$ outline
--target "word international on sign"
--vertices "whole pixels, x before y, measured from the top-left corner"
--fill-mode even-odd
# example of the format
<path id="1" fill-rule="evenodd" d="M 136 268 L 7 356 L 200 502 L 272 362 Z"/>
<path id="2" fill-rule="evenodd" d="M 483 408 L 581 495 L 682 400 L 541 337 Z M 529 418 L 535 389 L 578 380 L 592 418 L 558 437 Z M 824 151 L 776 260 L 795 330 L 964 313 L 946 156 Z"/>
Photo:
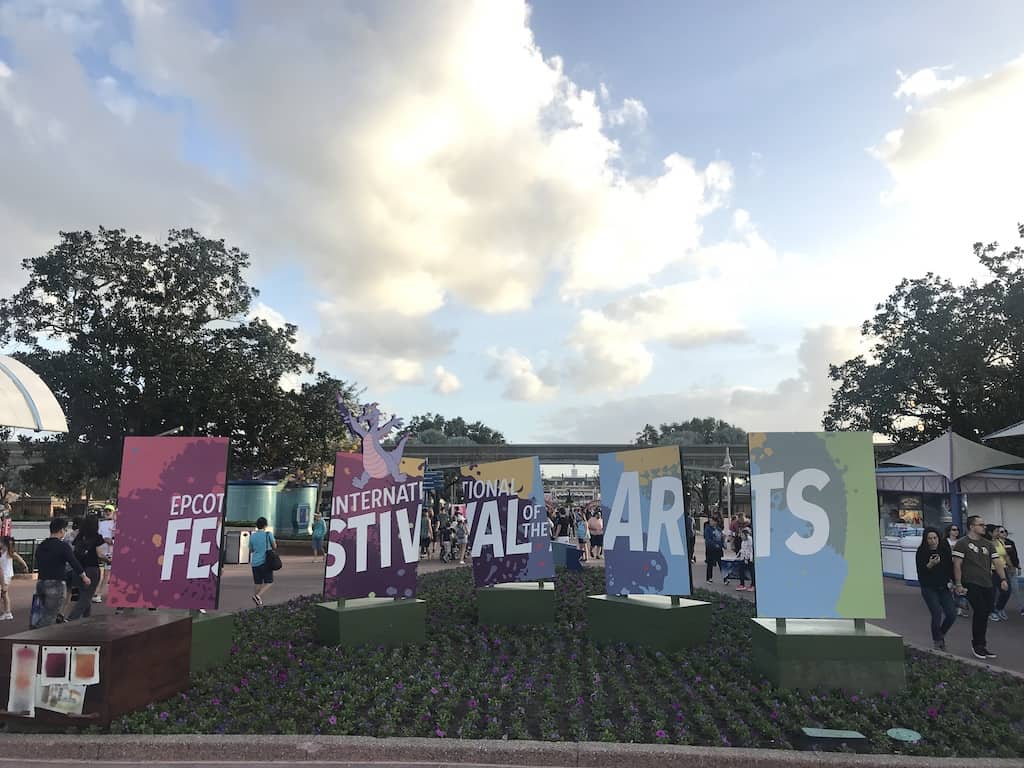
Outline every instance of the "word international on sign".
<path id="1" fill-rule="evenodd" d="M 604 549 L 613 552 L 618 538 L 628 538 L 630 552 L 659 552 L 663 532 L 667 540 L 670 555 L 686 555 L 683 532 L 685 526 L 682 482 L 680 478 L 669 476 L 652 478 L 650 492 L 650 512 L 646 543 L 641 515 L 641 494 L 639 473 L 635 471 L 622 472 L 605 526 Z M 628 517 L 623 517 L 628 508 Z"/>
<path id="2" fill-rule="evenodd" d="M 803 495 L 805 488 L 813 487 L 820 491 L 830 483 L 829 475 L 821 469 L 807 468 L 794 473 L 787 484 L 783 471 L 754 475 L 751 479 L 755 548 L 758 558 L 768 558 L 771 553 L 772 491 L 785 490 L 786 504 L 792 515 L 812 525 L 811 535 L 806 537 L 794 532 L 785 541 L 786 548 L 797 555 L 806 556 L 814 555 L 823 549 L 828 540 L 830 529 L 828 513 L 820 506 L 806 500 Z"/>

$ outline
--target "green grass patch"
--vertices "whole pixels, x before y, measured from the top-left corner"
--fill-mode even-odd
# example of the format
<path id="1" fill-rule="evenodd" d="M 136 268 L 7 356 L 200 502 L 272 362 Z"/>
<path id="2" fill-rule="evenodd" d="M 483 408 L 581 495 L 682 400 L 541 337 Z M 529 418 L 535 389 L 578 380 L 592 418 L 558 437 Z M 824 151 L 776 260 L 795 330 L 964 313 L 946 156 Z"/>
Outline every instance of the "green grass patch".
<path id="1" fill-rule="evenodd" d="M 751 667 L 750 603 L 698 590 L 697 596 L 713 603 L 712 642 L 707 646 L 670 654 L 625 645 L 597 646 L 586 640 L 585 596 L 604 592 L 603 571 L 559 572 L 555 627 L 481 627 L 476 624 L 476 599 L 469 568 L 428 574 L 421 578 L 419 596 L 428 602 L 428 643 L 396 649 L 370 647 L 353 650 L 320 647 L 314 640 L 313 597 L 240 614 L 233 653 L 224 668 L 197 675 L 189 692 L 115 721 L 112 732 L 157 734 L 180 733 L 326 734 L 628 742 L 774 748 L 798 747 L 803 726 L 857 730 L 867 735 L 875 752 L 895 751 L 884 731 L 897 726 L 917 730 L 925 737 L 919 745 L 897 747 L 902 754 L 1017 757 L 1024 753 L 1024 681 L 941 657 L 907 650 L 907 689 L 897 693 L 866 694 L 853 690 L 782 691 L 755 675 Z"/>

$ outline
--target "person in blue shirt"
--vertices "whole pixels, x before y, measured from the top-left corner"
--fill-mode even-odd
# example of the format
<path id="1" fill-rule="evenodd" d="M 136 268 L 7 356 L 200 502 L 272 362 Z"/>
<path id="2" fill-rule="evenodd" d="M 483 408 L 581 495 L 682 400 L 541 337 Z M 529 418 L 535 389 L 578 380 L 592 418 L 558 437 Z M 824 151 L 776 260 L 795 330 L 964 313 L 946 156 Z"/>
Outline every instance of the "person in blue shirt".
<path id="1" fill-rule="evenodd" d="M 251 533 L 249 538 L 250 560 L 255 588 L 252 600 L 258 607 L 263 605 L 262 596 L 273 583 L 274 579 L 273 570 L 266 561 L 267 550 L 276 549 L 276 542 L 272 533 L 266 530 L 268 522 L 265 517 L 260 517 L 257 521 L 257 531 Z"/>
<path id="2" fill-rule="evenodd" d="M 326 523 L 323 519 L 320 512 L 315 513 L 312 528 L 312 534 L 313 562 L 324 557 L 324 542 L 327 531 L 327 527 Z"/>

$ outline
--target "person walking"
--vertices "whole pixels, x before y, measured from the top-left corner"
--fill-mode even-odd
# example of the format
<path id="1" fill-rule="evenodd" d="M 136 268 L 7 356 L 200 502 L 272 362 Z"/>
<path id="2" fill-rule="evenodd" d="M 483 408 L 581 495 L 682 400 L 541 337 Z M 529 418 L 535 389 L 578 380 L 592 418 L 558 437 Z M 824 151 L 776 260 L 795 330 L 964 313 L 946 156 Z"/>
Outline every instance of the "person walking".
<path id="1" fill-rule="evenodd" d="M 269 521 L 264 517 L 259 517 L 256 523 L 257 531 L 251 534 L 249 539 L 250 555 L 250 564 L 252 569 L 254 585 L 253 602 L 258 606 L 263 607 L 262 595 L 270 588 L 274 580 L 274 571 L 267 562 L 267 552 L 276 548 L 276 541 L 272 533 L 266 530 Z"/>
<path id="2" fill-rule="evenodd" d="M 740 533 L 740 548 L 739 552 L 740 566 L 740 584 L 736 589 L 739 591 L 755 591 L 755 576 L 753 558 L 753 554 L 752 533 L 750 528 L 743 528 Z M 750 586 L 745 586 L 745 581 L 749 574 Z"/>
<path id="3" fill-rule="evenodd" d="M 597 509 L 588 521 L 588 526 L 590 537 L 591 555 L 597 559 L 602 559 L 603 555 L 603 551 L 604 525 L 601 511 Z"/>
<path id="4" fill-rule="evenodd" d="M 320 512 L 314 513 L 314 520 L 312 526 L 311 539 L 313 554 L 313 562 L 324 559 L 325 554 L 324 543 L 327 532 L 327 525 Z"/>
<path id="5" fill-rule="evenodd" d="M 105 541 L 99 532 L 99 521 L 96 515 L 85 515 L 80 524 L 79 530 L 72 547 L 73 554 L 82 566 L 88 579 L 81 579 L 83 586 L 79 586 L 79 598 L 72 608 L 67 618 L 68 622 L 91 615 L 92 596 L 100 583 L 101 563 L 107 558 L 104 553 Z"/>
<path id="6" fill-rule="evenodd" d="M 999 579 L 999 589 L 1005 591 L 1009 589 L 1002 563 L 991 542 L 983 536 L 986 525 L 980 516 L 974 515 L 967 519 L 967 535 L 959 540 L 952 551 L 955 588 L 958 594 L 966 595 L 972 611 L 972 651 L 978 659 L 996 658 L 996 654 L 987 648 L 987 626 L 994 604 L 992 569 L 994 565 Z"/>
<path id="7" fill-rule="evenodd" d="M 465 561 L 468 537 L 468 530 L 465 518 L 460 516 L 457 519 L 455 531 L 455 538 L 459 556 L 459 565 L 465 565 Z"/>
<path id="8" fill-rule="evenodd" d="M 590 533 L 587 519 L 582 510 L 578 514 L 576 525 L 578 542 L 581 553 L 581 561 L 585 562 L 589 560 L 590 540 Z"/>
<path id="9" fill-rule="evenodd" d="M 103 518 L 99 521 L 98 528 L 99 535 L 104 538 L 104 546 L 101 553 L 102 557 L 100 561 L 100 582 L 91 600 L 96 603 L 102 603 L 105 591 L 108 587 L 110 566 L 114 553 L 113 545 L 116 533 L 116 507 L 112 504 L 106 504 L 103 509 Z"/>
<path id="10" fill-rule="evenodd" d="M 938 529 L 928 526 L 916 553 L 916 558 L 918 581 L 922 597 L 931 614 L 931 633 L 934 649 L 945 650 L 945 636 L 957 618 L 949 585 L 953 577 L 953 554 L 947 540 L 941 538 Z"/>
<path id="11" fill-rule="evenodd" d="M 955 546 L 961 535 L 960 528 L 954 524 L 946 526 L 945 531 L 946 539 L 951 551 Z M 965 596 L 959 595 L 954 592 L 953 597 L 956 607 L 958 617 L 968 617 L 969 613 L 967 600 Z"/>
<path id="12" fill-rule="evenodd" d="M 9 591 L 14 575 L 14 561 L 19 562 L 25 571 L 30 572 L 24 560 L 15 550 L 13 537 L 3 535 L 0 539 L 0 577 L 2 581 L 0 585 L 0 608 L 1 612 L 0 620 L 13 620 L 14 618 L 11 608 L 11 603 Z"/>
<path id="13" fill-rule="evenodd" d="M 721 572 L 721 561 L 724 554 L 724 533 L 720 526 L 722 521 L 709 518 L 703 529 L 705 544 L 706 570 L 706 581 L 710 584 L 713 580 L 713 569 L 716 564 Z"/>
<path id="14" fill-rule="evenodd" d="M 65 577 L 65 565 L 70 566 L 74 574 L 79 575 L 84 586 L 89 587 L 92 581 L 74 555 L 70 546 L 63 541 L 68 522 L 63 518 L 58 517 L 51 520 L 49 526 L 50 535 L 36 548 L 35 559 L 38 576 L 35 592 L 40 598 L 42 605 L 39 620 L 33 628 L 49 626 L 56 622 L 63 604 L 66 590 Z"/>
<path id="15" fill-rule="evenodd" d="M 1007 538 L 1007 531 L 1005 526 L 990 525 L 986 528 L 1003 565 L 1008 587 L 1007 591 L 995 592 L 996 597 L 993 613 L 989 619 L 995 621 L 1007 621 L 1008 617 L 1005 609 L 1013 593 L 1019 570 L 1019 561 L 1014 543 Z M 995 590 L 999 589 L 998 585 L 995 580 L 997 576 L 993 568 L 993 586 Z"/>

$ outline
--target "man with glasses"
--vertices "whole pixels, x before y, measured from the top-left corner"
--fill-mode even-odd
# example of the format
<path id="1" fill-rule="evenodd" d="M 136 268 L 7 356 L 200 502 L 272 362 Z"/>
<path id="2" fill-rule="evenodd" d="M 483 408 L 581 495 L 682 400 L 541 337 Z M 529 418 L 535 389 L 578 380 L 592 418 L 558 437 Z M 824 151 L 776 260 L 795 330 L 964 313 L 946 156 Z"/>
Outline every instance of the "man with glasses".
<path id="1" fill-rule="evenodd" d="M 991 541 L 984 538 L 985 524 L 980 516 L 974 515 L 967 518 L 967 535 L 958 541 L 952 552 L 955 590 L 958 595 L 966 595 L 972 609 L 972 649 L 975 656 L 980 659 L 997 658 L 987 647 L 986 635 L 989 616 L 994 607 L 994 596 L 992 570 L 994 565 L 999 579 L 999 589 L 1006 592 L 1009 588 L 1002 562 Z"/>

